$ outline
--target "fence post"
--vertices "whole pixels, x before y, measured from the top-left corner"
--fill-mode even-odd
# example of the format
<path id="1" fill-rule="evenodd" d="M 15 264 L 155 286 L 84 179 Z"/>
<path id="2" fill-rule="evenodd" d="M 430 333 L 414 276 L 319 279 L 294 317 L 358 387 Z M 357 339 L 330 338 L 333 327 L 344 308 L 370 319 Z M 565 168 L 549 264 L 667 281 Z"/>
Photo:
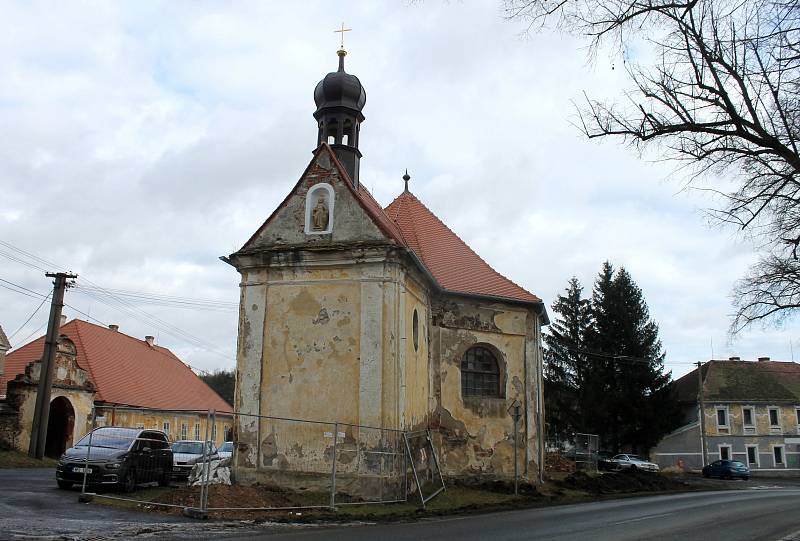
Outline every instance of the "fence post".
<path id="1" fill-rule="evenodd" d="M 83 477 L 81 494 L 79 497 L 79 502 L 85 503 L 91 501 L 92 497 L 86 493 L 86 486 L 89 466 L 88 465 L 92 442 L 93 433 L 96 426 L 96 412 L 94 404 L 91 410 L 92 422 L 92 426 L 89 434 L 89 438 L 86 456 L 85 459 Z"/>
<path id="2" fill-rule="evenodd" d="M 330 503 L 330 507 L 334 512 L 336 508 L 335 504 L 336 484 L 336 470 L 337 452 L 338 430 L 338 421 L 334 426 L 332 458 L 331 488 Z"/>
<path id="3" fill-rule="evenodd" d="M 514 458 L 514 495 L 518 497 L 518 482 L 519 478 L 518 469 L 518 426 L 517 418 L 514 418 Z"/>
<path id="4" fill-rule="evenodd" d="M 205 498 L 202 509 L 207 512 L 210 483 L 210 465 L 211 457 L 209 453 L 205 470 L 205 482 L 206 486 L 205 493 Z M 207 450 L 210 454 L 210 449 L 214 444 L 213 440 L 215 432 L 216 410 L 212 409 L 210 412 L 210 420 L 211 426 L 209 427 L 207 419 L 207 427 L 206 431 L 207 435 L 210 433 L 210 438 Z"/>
<path id="5" fill-rule="evenodd" d="M 446 490 L 446 486 L 444 481 L 443 476 L 437 456 L 433 443 L 431 435 L 430 429 L 426 430 L 427 435 L 427 439 L 430 446 L 430 449 L 433 460 L 440 478 L 440 481 L 443 489 Z"/>

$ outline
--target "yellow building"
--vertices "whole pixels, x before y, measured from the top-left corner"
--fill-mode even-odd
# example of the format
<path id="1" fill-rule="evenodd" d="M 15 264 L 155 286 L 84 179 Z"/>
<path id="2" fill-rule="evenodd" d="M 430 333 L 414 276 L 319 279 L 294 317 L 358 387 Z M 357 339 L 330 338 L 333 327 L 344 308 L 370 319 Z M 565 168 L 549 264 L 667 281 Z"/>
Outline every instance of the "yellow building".
<path id="1" fill-rule="evenodd" d="M 520 472 L 532 482 L 539 478 L 542 466 L 543 435 L 541 326 L 547 324 L 546 308 L 539 298 L 497 273 L 408 190 L 409 175 L 404 176 L 406 188 L 387 208 L 382 208 L 359 180 L 359 136 L 366 94 L 358 79 L 344 71 L 344 51 L 339 51 L 339 70 L 329 74 L 315 87 L 317 147 L 307 168 L 278 208 L 240 249 L 225 259 L 241 273 L 241 287 L 236 398 L 238 449 L 235 468 L 238 480 L 255 482 L 283 472 L 302 472 L 317 457 L 330 456 L 330 444 L 322 439 L 323 429 L 283 431 L 270 417 L 293 418 L 399 430 L 434 429 L 435 449 L 445 476 L 507 478 L 513 475 L 514 427 L 509 411 L 516 403 L 521 409 L 518 444 Z M 344 441 L 359 442 L 356 426 L 345 426 L 340 434 Z"/>
<path id="2" fill-rule="evenodd" d="M 168 349 L 155 344 L 152 336 L 140 339 L 121 333 L 115 324 L 107 328 L 77 319 L 61 325 L 54 370 L 46 445 L 46 456 L 57 457 L 94 426 L 137 427 L 162 430 L 172 439 L 205 439 L 210 410 L 216 410 L 215 423 L 208 429 L 218 446 L 232 429 L 231 407 Z M 6 360 L 5 374 L 0 377 L 0 393 L 4 406 L 0 413 L 0 439 L 23 452 L 28 450 L 36 394 L 44 345 L 44 336 L 8 353 Z"/>

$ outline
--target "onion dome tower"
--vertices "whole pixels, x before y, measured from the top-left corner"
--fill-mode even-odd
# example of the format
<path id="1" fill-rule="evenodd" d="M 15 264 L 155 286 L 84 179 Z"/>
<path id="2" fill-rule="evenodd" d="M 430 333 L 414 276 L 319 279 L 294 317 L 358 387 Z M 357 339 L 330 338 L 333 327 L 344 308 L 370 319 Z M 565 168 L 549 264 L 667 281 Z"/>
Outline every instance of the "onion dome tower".
<path id="1" fill-rule="evenodd" d="M 366 101 L 366 93 L 358 78 L 344 71 L 344 59 L 347 53 L 343 47 L 336 52 L 339 58 L 338 70 L 327 74 L 317 85 L 314 91 L 314 98 L 317 108 L 313 115 L 318 124 L 317 148 L 322 142 L 328 142 L 347 171 L 355 187 L 359 186 L 359 163 L 362 155 L 358 148 L 360 124 L 365 118 L 362 111 Z"/>

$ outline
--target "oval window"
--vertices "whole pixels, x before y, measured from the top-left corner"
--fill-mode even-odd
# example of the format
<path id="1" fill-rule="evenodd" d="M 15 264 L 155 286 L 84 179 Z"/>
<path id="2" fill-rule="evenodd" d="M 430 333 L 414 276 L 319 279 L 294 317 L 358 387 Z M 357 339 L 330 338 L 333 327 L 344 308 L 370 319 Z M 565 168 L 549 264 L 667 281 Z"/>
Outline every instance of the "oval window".
<path id="1" fill-rule="evenodd" d="M 412 327 L 413 343 L 415 351 L 418 351 L 419 341 L 419 322 L 418 313 L 416 309 L 414 309 L 412 321 Z"/>

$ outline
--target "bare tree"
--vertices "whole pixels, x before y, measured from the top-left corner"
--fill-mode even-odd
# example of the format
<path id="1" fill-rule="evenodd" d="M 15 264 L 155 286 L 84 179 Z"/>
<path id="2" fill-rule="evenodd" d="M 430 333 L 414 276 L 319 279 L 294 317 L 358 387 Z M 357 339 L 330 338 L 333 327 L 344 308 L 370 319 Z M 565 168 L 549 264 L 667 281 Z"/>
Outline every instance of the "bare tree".
<path id="1" fill-rule="evenodd" d="M 657 61 L 647 65 L 625 62 L 632 88 L 621 102 L 606 103 L 586 97 L 585 105 L 579 108 L 581 129 L 589 138 L 615 136 L 640 149 L 656 143 L 667 157 L 686 163 L 692 170 L 692 182 L 700 176 L 716 175 L 733 179 L 733 189 L 715 192 L 722 196 L 722 207 L 711 211 L 717 220 L 745 231 L 760 243 L 764 255 L 734 287 L 734 302 L 737 312 L 731 328 L 734 333 L 757 321 L 780 322 L 800 306 L 800 197 L 798 140 L 800 133 L 800 3 L 790 0 L 505 0 L 506 16 L 527 21 L 532 29 L 553 22 L 566 31 L 587 36 L 594 52 L 607 41 L 623 50 L 636 37 L 650 41 Z"/>

